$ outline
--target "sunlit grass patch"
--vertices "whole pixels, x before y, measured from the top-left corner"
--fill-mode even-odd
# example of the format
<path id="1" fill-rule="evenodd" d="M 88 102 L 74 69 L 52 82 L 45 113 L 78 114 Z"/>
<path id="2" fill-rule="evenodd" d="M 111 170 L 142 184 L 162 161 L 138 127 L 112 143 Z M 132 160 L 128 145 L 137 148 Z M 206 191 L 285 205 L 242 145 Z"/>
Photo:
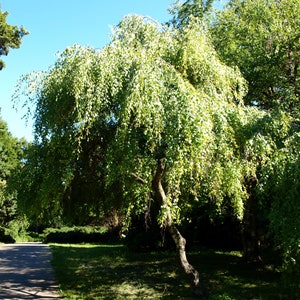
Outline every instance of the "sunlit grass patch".
<path id="1" fill-rule="evenodd" d="M 133 298 L 131 297 L 143 299 L 150 298 L 160 298 L 161 295 L 154 289 L 142 283 L 136 282 L 127 282 L 125 281 L 118 285 L 117 284 L 111 287 L 110 291 L 111 295 L 115 295 L 116 298 L 124 299 Z"/>

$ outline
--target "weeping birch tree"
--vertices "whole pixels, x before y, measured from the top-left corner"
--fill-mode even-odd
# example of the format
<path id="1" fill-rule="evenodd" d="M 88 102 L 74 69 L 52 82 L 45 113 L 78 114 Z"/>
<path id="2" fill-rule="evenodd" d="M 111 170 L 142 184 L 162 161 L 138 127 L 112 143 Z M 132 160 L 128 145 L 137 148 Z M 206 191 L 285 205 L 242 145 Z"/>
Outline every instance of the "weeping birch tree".
<path id="1" fill-rule="evenodd" d="M 123 212 L 128 226 L 132 216 L 145 212 L 153 203 L 160 208 L 156 219 L 171 235 L 176 245 L 183 269 L 191 277 L 194 290 L 199 292 L 201 284 L 199 273 L 187 260 L 185 246 L 186 242 L 177 227 L 192 209 L 195 203 L 209 201 L 218 209 L 227 198 L 237 218 L 243 218 L 243 206 L 248 194 L 243 184 L 245 176 L 250 176 L 255 168 L 247 159 L 247 131 L 257 119 L 263 117 L 263 113 L 253 108 L 245 108 L 241 100 L 246 91 L 246 84 L 238 70 L 226 66 L 218 58 L 208 38 L 199 25 L 192 22 L 184 30 L 168 29 L 151 20 L 138 16 L 129 16 L 124 18 L 114 30 L 111 43 L 99 51 L 75 45 L 62 52 L 54 66 L 40 77 L 28 76 L 23 79 L 28 98 L 35 103 L 35 142 L 42 148 L 51 146 L 56 154 L 49 157 L 49 166 L 42 175 L 47 183 L 42 186 L 57 195 L 53 197 L 42 197 L 43 207 L 57 207 L 58 196 L 72 183 L 76 169 L 76 161 L 84 149 L 83 144 L 90 143 L 98 152 L 98 170 L 103 176 L 106 197 L 98 196 L 100 201 Z M 59 170 L 54 178 L 50 174 L 53 169 Z"/>

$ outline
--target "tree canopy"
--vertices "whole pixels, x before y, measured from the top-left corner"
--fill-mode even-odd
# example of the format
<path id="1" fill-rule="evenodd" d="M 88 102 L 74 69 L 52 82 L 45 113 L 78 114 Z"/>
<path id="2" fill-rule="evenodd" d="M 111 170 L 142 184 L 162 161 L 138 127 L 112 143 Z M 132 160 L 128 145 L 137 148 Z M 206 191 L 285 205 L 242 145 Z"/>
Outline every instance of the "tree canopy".
<path id="1" fill-rule="evenodd" d="M 0 8 L 0 56 L 4 56 L 3 55 L 7 56 L 11 48 L 15 49 L 20 47 L 23 36 L 28 34 L 28 31 L 21 26 L 21 27 L 16 26 L 8 24 L 6 20 L 7 16 L 8 16 L 8 12 L 2 12 Z M 3 60 L 0 60 L 0 70 L 4 68 L 5 64 Z"/>
<path id="2" fill-rule="evenodd" d="M 173 16 L 172 20 L 168 22 L 168 24 L 180 29 L 192 22 L 193 18 L 196 18 L 200 20 L 205 19 L 208 14 L 210 13 L 213 7 L 214 0 L 188 0 L 184 2 L 177 0 L 169 10 Z"/>
<path id="3" fill-rule="evenodd" d="M 269 133 L 273 132 L 271 136 L 275 147 L 267 162 L 260 170 L 257 194 L 257 200 L 266 208 L 264 220 L 269 220 L 271 232 L 275 235 L 275 243 L 283 249 L 285 265 L 288 274 L 292 274 L 288 281 L 295 294 L 299 295 L 300 285 L 293 278 L 298 277 L 299 263 L 299 248 L 300 235 L 298 219 L 296 215 L 299 211 L 299 187 L 298 183 L 299 151 L 299 73 L 299 53 L 300 3 L 296 0 L 265 1 L 257 0 L 231 0 L 225 9 L 219 12 L 210 27 L 213 42 L 221 59 L 231 66 L 238 66 L 248 83 L 249 90 L 245 98 L 245 103 L 265 110 L 272 111 L 272 120 L 278 127 L 268 128 Z M 282 120 L 279 124 L 278 117 Z"/>
<path id="4" fill-rule="evenodd" d="M 244 98 L 246 105 L 257 107 L 271 112 L 270 116 L 265 116 L 265 122 L 260 123 L 256 135 L 256 141 L 261 140 L 255 147 L 264 145 L 261 152 L 261 156 L 256 158 L 259 164 L 256 176 L 257 183 L 252 188 L 252 202 L 256 202 L 259 207 L 264 210 L 264 222 L 270 221 L 271 228 L 277 237 L 275 242 L 284 247 L 285 260 L 290 262 L 295 260 L 299 243 L 299 227 L 293 212 L 297 211 L 298 199 L 297 184 L 294 180 L 297 176 L 298 147 L 299 131 L 299 80 L 298 76 L 299 54 L 299 1 L 289 1 L 233 0 L 228 2 L 224 9 L 217 12 L 214 17 L 206 16 L 206 27 L 209 31 L 215 48 L 220 58 L 227 64 L 231 66 L 237 66 L 241 71 L 248 84 L 248 91 Z M 197 1 L 186 1 L 185 4 L 193 3 L 192 6 L 182 5 L 186 15 L 197 17 L 196 11 L 202 9 L 202 5 Z M 177 13 L 179 22 L 182 18 Z M 251 213 L 258 216 L 258 211 Z"/>
<path id="5" fill-rule="evenodd" d="M 0 227 L 7 227 L 9 222 L 16 217 L 16 210 L 17 206 L 16 199 L 14 193 L 10 193 L 7 189 L 7 183 L 11 177 L 12 173 L 20 164 L 21 159 L 22 155 L 22 146 L 25 142 L 12 136 L 7 127 L 7 123 L 0 118 Z"/>
<path id="6" fill-rule="evenodd" d="M 210 201 L 217 211 L 221 209 L 223 201 L 228 201 L 238 219 L 243 219 L 244 204 L 249 196 L 244 182 L 246 177 L 255 176 L 256 166 L 251 157 L 261 154 L 262 148 L 257 149 L 247 139 L 254 140 L 254 144 L 263 147 L 263 139 L 255 138 L 256 122 L 265 118 L 265 113 L 243 105 L 243 98 L 247 89 L 245 80 L 237 69 L 228 67 L 220 61 L 206 33 L 193 23 L 181 30 L 167 28 L 138 16 L 124 17 L 115 29 L 112 42 L 100 51 L 76 45 L 68 48 L 62 53 L 53 67 L 40 78 L 38 84 L 34 75 L 36 89 L 30 98 L 36 100 L 35 128 L 36 140 L 42 160 L 47 161 L 47 166 L 39 175 L 40 188 L 39 207 L 44 209 L 44 213 L 60 211 L 66 198 L 64 194 L 69 191 L 76 174 L 83 174 L 78 164 L 82 151 L 88 144 L 98 159 L 94 162 L 102 174 L 104 195 L 98 197 L 98 201 L 122 211 L 128 223 L 131 216 L 146 211 L 152 203 L 159 207 L 158 222 L 170 231 L 180 251 L 184 243 L 175 225 L 185 218 L 195 203 Z M 194 284 L 198 280 L 192 268 L 187 265 L 186 271 L 195 275 Z M 31 87 L 30 77 L 25 78 Z"/>
<path id="7" fill-rule="evenodd" d="M 300 3 L 296 0 L 249 0 L 245 1 L 237 0 L 231 0 L 228 4 L 225 9 L 219 12 L 216 17 L 211 28 L 214 44 L 222 60 L 226 63 L 232 66 L 238 66 L 245 78 L 249 84 L 249 90 L 244 102 L 248 104 L 254 105 L 266 109 L 273 109 L 277 107 L 285 111 L 294 112 L 294 116 L 299 116 L 299 77 L 298 73 L 299 63 L 299 51 Z"/>
<path id="8" fill-rule="evenodd" d="M 146 22 L 140 17 L 127 17 L 117 26 L 112 43 L 100 51 L 78 46 L 68 48 L 62 53 L 54 67 L 41 80 L 35 92 L 37 108 L 36 113 L 35 132 L 41 146 L 50 145 L 61 148 L 59 156 L 66 158 L 69 165 L 71 160 L 75 162 L 83 140 L 89 139 L 93 140 L 97 129 L 98 147 L 102 147 L 107 185 L 113 184 L 116 180 L 123 183 L 130 200 L 134 192 L 136 201 L 127 203 L 129 209 L 143 210 L 155 171 L 157 159 L 166 158 L 166 178 L 171 204 L 174 210 L 174 216 L 179 213 L 178 203 L 181 190 L 190 190 L 197 199 L 199 193 L 198 184 L 205 181 L 206 189 L 208 195 L 220 192 L 220 196 L 229 192 L 241 202 L 246 193 L 241 186 L 234 186 L 234 180 L 222 180 L 219 176 L 241 176 L 242 170 L 238 165 L 239 153 L 234 131 L 237 122 L 251 122 L 254 116 L 263 114 L 253 109 L 243 107 L 242 98 L 246 90 L 245 82 L 237 70 L 228 67 L 219 60 L 205 34 L 192 26 L 182 32 L 175 30 L 171 31 L 152 23 Z M 232 163 L 237 167 L 236 174 L 220 171 Z M 64 166 L 65 174 L 58 177 L 71 176 L 74 166 Z M 242 216 L 242 207 L 236 206 L 237 215 Z M 212 163 L 216 157 L 224 157 L 216 165 Z M 219 168 L 219 172 L 209 172 L 210 168 Z M 142 179 L 147 184 L 141 185 L 136 178 Z M 220 189 L 218 185 L 225 181 L 228 183 Z M 213 177 L 206 179 L 208 173 Z"/>

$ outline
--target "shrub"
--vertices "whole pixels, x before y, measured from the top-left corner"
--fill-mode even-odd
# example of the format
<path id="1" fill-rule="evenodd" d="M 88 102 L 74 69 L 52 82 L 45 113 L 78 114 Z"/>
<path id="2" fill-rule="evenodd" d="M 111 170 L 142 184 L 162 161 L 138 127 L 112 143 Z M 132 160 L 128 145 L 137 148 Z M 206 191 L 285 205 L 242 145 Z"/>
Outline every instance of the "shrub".
<path id="1" fill-rule="evenodd" d="M 13 237 L 14 240 L 19 241 L 28 241 L 28 234 L 27 230 L 29 225 L 29 223 L 25 216 L 18 216 L 9 222 L 8 225 L 6 232 L 8 234 Z"/>
<path id="2" fill-rule="evenodd" d="M 111 238 L 111 234 L 106 227 L 99 227 L 85 226 L 83 227 L 71 227 L 53 228 L 49 228 L 44 231 L 44 242 L 47 243 L 95 243 L 104 242 Z"/>
<path id="3" fill-rule="evenodd" d="M 5 243 L 15 243 L 15 239 L 9 234 L 8 234 L 4 228 L 0 228 L 0 242 Z"/>

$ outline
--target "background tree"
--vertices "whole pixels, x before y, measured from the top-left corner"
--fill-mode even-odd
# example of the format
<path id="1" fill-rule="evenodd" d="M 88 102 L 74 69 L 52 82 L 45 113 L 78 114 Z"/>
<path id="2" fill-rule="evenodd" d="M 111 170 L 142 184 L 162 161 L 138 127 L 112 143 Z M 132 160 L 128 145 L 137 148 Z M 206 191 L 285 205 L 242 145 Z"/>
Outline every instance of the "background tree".
<path id="1" fill-rule="evenodd" d="M 56 227 L 64 224 L 69 225 L 87 225 L 99 222 L 104 216 L 101 199 L 104 195 L 103 178 L 103 170 L 101 154 L 98 148 L 100 146 L 91 139 L 88 141 L 82 141 L 80 146 L 74 141 L 64 145 L 58 143 L 53 140 L 42 143 L 32 143 L 26 150 L 24 156 L 24 166 L 14 171 L 10 186 L 18 191 L 19 211 L 26 214 L 31 223 L 32 228 L 37 228 Z M 79 146 L 81 150 L 80 153 L 76 150 Z M 61 143 L 65 137 L 62 137 Z"/>
<path id="2" fill-rule="evenodd" d="M 23 147 L 25 145 L 25 141 L 14 138 L 8 130 L 6 122 L 4 122 L 0 117 L 0 226 L 6 230 L 10 227 L 10 223 L 17 218 L 17 208 L 16 197 L 15 193 L 8 191 L 7 186 L 9 180 L 13 171 L 20 166 L 22 157 Z"/>
<path id="3" fill-rule="evenodd" d="M 19 141 L 13 137 L 9 132 L 6 124 L 0 117 L 0 218 L 0 226 L 7 226 L 8 222 L 12 220 L 16 215 L 16 200 L 14 196 L 7 191 L 7 182 L 11 175 L 11 173 L 18 165 L 21 161 L 22 157 L 22 148 L 25 143 L 24 139 Z M 13 26 L 6 23 L 8 12 L 2 12 L 0 8 L 0 56 L 4 55 L 8 55 L 10 48 L 20 48 L 21 40 L 28 32 L 22 27 Z M 4 60 L 0 60 L 0 71 L 5 65 Z"/>
<path id="4" fill-rule="evenodd" d="M 208 14 L 212 11 L 214 0 L 188 0 L 183 2 L 181 1 L 176 1 L 169 11 L 174 17 L 167 24 L 175 27 L 179 29 L 184 27 L 188 25 L 194 18 L 201 20 L 206 18 Z"/>
<path id="5" fill-rule="evenodd" d="M 272 0 L 231 0 L 225 8 L 225 9 L 216 14 L 211 31 L 215 47 L 222 60 L 231 66 L 238 66 L 245 78 L 249 84 L 249 88 L 248 93 L 245 99 L 245 103 L 258 106 L 259 108 L 270 109 L 278 108 L 289 112 L 294 113 L 294 117 L 299 118 L 299 53 L 300 41 L 299 37 L 300 19 L 300 3 L 296 0 L 282 0 L 278 1 Z"/>
<path id="6" fill-rule="evenodd" d="M 300 261 L 299 249 L 300 241 L 300 233 L 299 212 L 300 208 L 299 193 L 300 189 L 299 184 L 299 173 L 300 169 L 299 150 L 299 130 L 292 126 L 290 129 L 291 132 L 288 139 L 285 140 L 285 146 L 280 149 L 273 154 L 269 162 L 265 166 L 262 171 L 263 175 L 259 185 L 259 200 L 270 204 L 269 215 L 271 233 L 275 236 L 275 244 L 282 253 L 283 257 L 284 283 L 293 297 L 300 297 L 300 286 L 298 281 Z"/>
<path id="7" fill-rule="evenodd" d="M 244 1 L 234 0 L 229 2 L 227 6 L 216 14 L 215 18 L 208 17 L 207 26 L 210 30 L 216 50 L 221 59 L 231 66 L 238 66 L 250 86 L 245 99 L 246 104 L 272 111 L 269 123 L 274 125 L 261 124 L 262 128 L 260 135 L 264 132 L 263 136 L 269 136 L 273 151 L 267 157 L 261 156 L 257 158 L 258 167 L 256 175 L 251 179 L 246 180 L 247 190 L 251 196 L 246 207 L 246 213 L 244 219 L 244 229 L 248 237 L 255 237 L 250 248 L 254 249 L 258 241 L 259 216 L 262 216 L 262 223 L 266 223 L 272 204 L 270 194 L 274 193 L 274 189 L 269 190 L 263 202 L 260 201 L 256 189 L 261 179 L 262 183 L 271 176 L 264 168 L 264 161 L 269 160 L 268 164 L 277 164 L 272 160 L 278 155 L 273 153 L 291 153 L 293 157 L 293 148 L 289 141 L 294 134 L 299 131 L 299 80 L 298 76 L 299 54 L 299 30 L 300 26 L 299 11 L 299 1 L 248 0 Z M 182 9 L 188 10 L 187 14 L 196 16 L 195 9 L 183 4 Z M 285 112 L 291 115 L 292 119 L 288 121 Z M 177 17 L 181 23 L 181 20 L 179 13 Z M 197 4 L 200 10 L 201 4 Z M 278 209 L 282 206 L 276 205 Z M 267 168 L 272 174 L 271 169 Z M 197 5 L 196 1 L 192 2 Z"/>
<path id="8" fill-rule="evenodd" d="M 23 36 L 28 34 L 29 32 L 22 27 L 15 26 L 7 24 L 6 17 L 7 19 L 8 13 L 9 12 L 2 12 L 0 8 L 0 56 L 5 55 L 7 56 L 11 48 L 15 49 L 20 47 Z M 5 64 L 2 59 L 0 61 L 0 71 L 4 66 L 5 68 Z"/>
<path id="9" fill-rule="evenodd" d="M 21 214 L 25 213 L 29 221 L 32 228 L 37 228 L 45 226 L 57 226 L 61 224 L 61 208 L 56 204 L 62 192 L 61 183 L 61 176 L 56 167 L 57 165 L 64 166 L 61 159 L 58 164 L 49 164 L 50 158 L 57 159 L 57 155 L 54 154 L 50 147 L 42 148 L 34 143 L 28 146 L 24 154 L 24 163 L 22 167 L 14 170 L 11 180 L 9 182 L 9 189 L 17 191 L 18 203 L 18 209 Z M 47 206 L 45 203 L 45 199 L 47 199 Z M 53 177 L 49 177 L 51 173 Z"/>
<path id="10" fill-rule="evenodd" d="M 283 253 L 285 275 L 287 275 L 289 288 L 293 291 L 293 295 L 299 295 L 300 286 L 297 280 L 299 267 L 299 238 L 300 232 L 297 214 L 299 210 L 299 186 L 298 181 L 299 153 L 299 73 L 299 53 L 300 5 L 299 1 L 273 0 L 264 1 L 256 0 L 249 0 L 245 1 L 236 0 L 230 1 L 226 9 L 218 13 L 211 29 L 214 44 L 221 58 L 228 64 L 238 66 L 249 83 L 249 91 L 245 99 L 247 104 L 257 106 L 263 109 L 272 111 L 272 123 L 280 126 L 267 128 L 273 137 L 277 150 L 270 155 L 267 163 L 260 168 L 259 180 L 255 193 L 256 202 L 263 203 L 265 209 L 264 220 L 270 223 L 270 228 L 275 237 L 275 244 L 281 248 Z M 278 116 L 283 121 L 278 123 Z"/>

